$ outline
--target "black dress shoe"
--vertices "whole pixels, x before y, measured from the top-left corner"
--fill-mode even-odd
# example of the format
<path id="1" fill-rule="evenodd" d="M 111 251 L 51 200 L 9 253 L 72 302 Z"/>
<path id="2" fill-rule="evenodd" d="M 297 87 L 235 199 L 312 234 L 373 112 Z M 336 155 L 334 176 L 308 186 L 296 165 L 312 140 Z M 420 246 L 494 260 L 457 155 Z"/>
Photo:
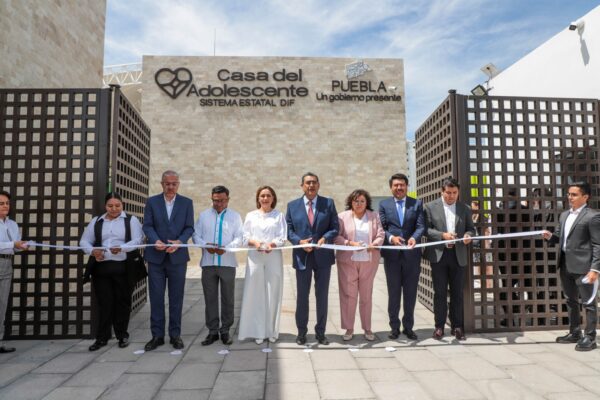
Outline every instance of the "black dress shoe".
<path id="1" fill-rule="evenodd" d="M 159 337 L 153 337 L 145 346 L 145 351 L 150 351 L 154 350 L 159 346 L 164 345 L 164 339 L 163 337 L 157 338 Z"/>
<path id="2" fill-rule="evenodd" d="M 16 349 L 12 347 L 8 347 L 2 346 L 0 348 L 0 354 L 9 353 L 14 352 Z"/>
<path id="3" fill-rule="evenodd" d="M 307 340 L 306 339 L 306 335 L 298 335 L 296 338 L 296 344 L 299 345 L 305 345 Z"/>
<path id="4" fill-rule="evenodd" d="M 118 347 L 121 348 L 125 348 L 129 346 L 129 339 L 127 338 L 120 338 L 118 342 Z"/>
<path id="5" fill-rule="evenodd" d="M 596 340 L 595 337 L 590 337 L 592 336 L 585 335 L 578 341 L 575 347 L 576 352 L 577 351 L 590 351 L 597 348 Z"/>
<path id="6" fill-rule="evenodd" d="M 435 328 L 435 329 L 432 336 L 434 340 L 440 340 L 443 338 L 444 334 L 444 330 L 441 328 Z"/>
<path id="7" fill-rule="evenodd" d="M 316 335 L 316 338 L 319 344 L 324 345 L 328 345 L 330 344 L 327 338 L 323 335 Z"/>
<path id="8" fill-rule="evenodd" d="M 416 340 L 419 338 L 413 330 L 405 329 L 401 332 L 405 335 L 406 335 L 408 339 L 412 340 Z"/>
<path id="9" fill-rule="evenodd" d="M 394 339 L 392 340 L 398 339 L 399 335 L 400 337 L 400 333 L 399 329 L 393 329 L 388 336 L 389 339 Z"/>
<path id="10" fill-rule="evenodd" d="M 230 336 L 229 333 L 222 333 L 221 336 L 221 340 L 223 344 L 227 345 L 231 345 L 233 342 L 233 341 Z"/>
<path id="11" fill-rule="evenodd" d="M 170 338 L 170 343 L 173 347 L 174 348 L 179 350 L 184 348 L 184 344 L 180 336 L 175 338 Z"/>
<path id="12" fill-rule="evenodd" d="M 217 334 L 209 334 L 201 343 L 201 345 L 205 346 L 210 345 L 216 341 L 219 340 L 219 335 Z"/>
<path id="13" fill-rule="evenodd" d="M 567 344 L 578 343 L 582 338 L 581 330 L 576 332 L 569 332 L 567 335 L 559 337 L 556 338 L 556 343 Z"/>
<path id="14" fill-rule="evenodd" d="M 107 341 L 96 340 L 91 346 L 88 347 L 89 351 L 96 351 L 102 347 L 106 346 L 107 345 Z"/>
<path id="15" fill-rule="evenodd" d="M 455 330 L 454 334 L 456 339 L 460 341 L 462 341 L 466 340 L 466 337 L 462 329 L 460 328 L 455 328 Z"/>

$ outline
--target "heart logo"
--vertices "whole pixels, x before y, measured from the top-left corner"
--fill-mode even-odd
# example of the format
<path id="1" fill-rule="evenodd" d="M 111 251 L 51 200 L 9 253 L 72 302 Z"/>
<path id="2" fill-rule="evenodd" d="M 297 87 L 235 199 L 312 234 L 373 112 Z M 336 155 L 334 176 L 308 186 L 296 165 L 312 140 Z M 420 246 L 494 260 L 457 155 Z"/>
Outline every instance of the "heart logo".
<path id="1" fill-rule="evenodd" d="M 178 68 L 174 70 L 167 68 L 162 68 L 155 73 L 155 80 L 160 89 L 161 89 L 174 100 L 192 83 L 192 75 L 190 70 L 186 68 Z"/>

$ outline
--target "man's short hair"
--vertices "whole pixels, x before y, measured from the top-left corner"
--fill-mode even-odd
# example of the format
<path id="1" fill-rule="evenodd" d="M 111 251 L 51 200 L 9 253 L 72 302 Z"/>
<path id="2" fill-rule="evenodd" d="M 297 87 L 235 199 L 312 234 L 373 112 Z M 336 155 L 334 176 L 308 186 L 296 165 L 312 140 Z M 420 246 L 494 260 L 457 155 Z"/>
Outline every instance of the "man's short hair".
<path id="1" fill-rule="evenodd" d="M 311 176 L 316 178 L 317 182 L 319 182 L 319 180 L 318 176 L 314 173 L 310 172 L 307 172 L 302 176 L 301 181 L 301 185 L 304 184 L 304 181 L 306 177 Z"/>
<path id="2" fill-rule="evenodd" d="M 570 188 L 573 187 L 578 187 L 584 196 L 585 195 L 591 196 L 591 187 L 589 183 L 585 181 L 576 181 L 571 183 L 570 183 L 568 187 Z"/>
<path id="3" fill-rule="evenodd" d="M 407 186 L 409 183 L 408 178 L 405 174 L 399 173 L 395 173 L 397 174 L 392 175 L 389 180 L 389 185 L 390 189 L 392 186 L 392 182 L 395 180 L 404 180 Z"/>
<path id="4" fill-rule="evenodd" d="M 9 193 L 10 192 L 8 192 L 4 190 L 0 190 L 0 195 L 6 196 L 10 201 L 11 197 Z"/>
<path id="5" fill-rule="evenodd" d="M 161 177 L 161 182 L 165 180 L 163 179 L 168 176 L 174 176 L 178 178 L 179 178 L 179 174 L 176 171 L 172 170 L 167 170 L 165 171 L 164 171 Z"/>
<path id="6" fill-rule="evenodd" d="M 218 185 L 214 187 L 213 186 L 211 194 L 216 194 L 225 193 L 229 198 L 229 190 L 227 187 L 220 185 Z"/>
<path id="7" fill-rule="evenodd" d="M 442 190 L 444 190 L 449 187 L 454 188 L 460 188 L 460 185 L 457 179 L 450 177 L 446 178 L 445 178 L 442 183 Z"/>

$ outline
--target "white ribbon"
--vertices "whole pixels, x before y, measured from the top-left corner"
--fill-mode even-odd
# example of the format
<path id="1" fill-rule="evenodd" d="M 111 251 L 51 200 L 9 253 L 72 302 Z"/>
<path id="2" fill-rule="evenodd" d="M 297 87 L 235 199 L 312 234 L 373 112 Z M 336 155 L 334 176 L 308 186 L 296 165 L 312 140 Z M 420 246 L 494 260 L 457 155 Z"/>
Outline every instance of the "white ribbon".
<path id="1" fill-rule="evenodd" d="M 544 230 L 479 236 L 467 238 L 461 238 L 416 244 L 413 248 L 403 245 L 372 246 L 371 248 L 378 249 L 394 250 L 398 251 L 403 250 L 410 250 L 414 249 L 460 242 L 466 239 L 475 240 L 490 240 L 510 238 L 527 237 L 542 235 Z M 301 248 L 307 248 L 328 249 L 342 251 L 361 251 L 367 248 L 367 246 L 352 246 L 328 244 L 321 245 L 310 243 L 311 244 L 291 245 L 273 248 L 272 250 L 283 250 Z M 176 244 L 166 243 L 164 247 L 178 247 L 197 248 L 225 250 L 227 252 L 255 251 L 260 249 L 252 247 L 242 247 L 236 248 L 220 247 L 212 245 L 188 244 Z M 80 246 L 55 245 L 30 241 L 26 244 L 31 247 L 53 248 L 63 250 L 85 250 Z M 136 249 L 156 246 L 153 244 L 143 244 L 132 246 L 114 246 L 125 250 Z M 109 246 L 86 248 L 94 250 L 96 249 L 107 250 L 111 249 Z"/>

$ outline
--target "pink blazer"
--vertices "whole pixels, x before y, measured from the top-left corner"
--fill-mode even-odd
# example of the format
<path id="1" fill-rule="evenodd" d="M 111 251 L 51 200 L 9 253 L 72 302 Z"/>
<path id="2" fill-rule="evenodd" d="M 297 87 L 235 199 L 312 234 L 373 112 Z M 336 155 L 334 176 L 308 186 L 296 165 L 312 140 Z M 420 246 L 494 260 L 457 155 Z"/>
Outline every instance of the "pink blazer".
<path id="1" fill-rule="evenodd" d="M 340 245 L 347 245 L 348 241 L 355 241 L 355 225 L 351 209 L 338 214 L 339 226 L 339 235 L 335 238 L 334 243 Z M 383 245 L 385 236 L 385 233 L 382 227 L 379 216 L 377 212 L 367 210 L 366 213 L 369 223 L 369 236 L 373 245 Z M 343 251 L 338 250 L 336 253 L 336 257 L 338 264 L 343 263 L 351 263 L 352 251 Z M 374 267 L 379 264 L 380 252 L 379 250 L 373 250 L 371 253 L 371 261 L 367 262 Z"/>

